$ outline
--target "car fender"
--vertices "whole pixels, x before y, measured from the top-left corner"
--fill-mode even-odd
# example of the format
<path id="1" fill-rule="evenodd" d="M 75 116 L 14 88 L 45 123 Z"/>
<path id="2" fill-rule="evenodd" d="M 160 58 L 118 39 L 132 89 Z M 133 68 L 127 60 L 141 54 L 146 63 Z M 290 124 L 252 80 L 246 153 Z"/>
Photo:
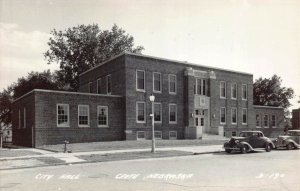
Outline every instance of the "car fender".
<path id="1" fill-rule="evenodd" d="M 255 150 L 253 148 L 249 143 L 245 142 L 240 142 L 238 146 L 239 147 L 241 147 L 245 145 L 250 149 L 248 150 L 252 150 L 250 151 Z"/>
<path id="2" fill-rule="evenodd" d="M 300 146 L 300 145 L 293 140 L 289 139 L 286 139 L 285 141 L 287 146 L 289 143 L 293 143 L 295 147 L 299 148 Z"/>
<path id="3" fill-rule="evenodd" d="M 266 141 L 266 144 L 271 144 L 272 145 L 272 149 L 275 149 L 276 148 L 275 144 L 271 141 Z"/>

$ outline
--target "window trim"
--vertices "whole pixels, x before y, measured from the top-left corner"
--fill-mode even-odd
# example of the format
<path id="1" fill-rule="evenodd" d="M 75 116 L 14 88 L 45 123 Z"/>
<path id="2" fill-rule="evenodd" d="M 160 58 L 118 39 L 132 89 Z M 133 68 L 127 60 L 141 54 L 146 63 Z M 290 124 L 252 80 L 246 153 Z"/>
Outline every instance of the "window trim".
<path id="1" fill-rule="evenodd" d="M 247 84 L 242 84 L 242 95 L 242 100 L 247 100 L 248 98 L 248 92 L 247 88 L 248 88 Z M 245 99 L 243 96 L 244 96 L 243 93 L 244 93 L 243 88 L 245 85 L 246 97 Z"/>
<path id="2" fill-rule="evenodd" d="M 138 131 L 137 130 L 136 135 L 137 140 L 146 140 L 146 136 L 145 131 Z M 139 138 L 138 134 L 140 133 L 143 133 L 144 134 L 144 138 Z"/>
<path id="3" fill-rule="evenodd" d="M 109 113 L 108 106 L 98 105 L 97 108 L 97 127 L 102 128 L 108 128 L 109 126 Z M 106 124 L 104 125 L 99 125 L 98 117 L 99 115 L 99 108 L 105 108 L 107 112 L 106 112 L 107 114 L 106 119 L 107 117 Z"/>
<path id="4" fill-rule="evenodd" d="M 111 74 L 107 74 L 109 75 L 106 75 L 106 92 L 108 95 L 112 94 L 112 85 Z M 110 92 L 108 92 L 108 78 L 110 78 Z"/>
<path id="5" fill-rule="evenodd" d="M 154 117 L 153 115 L 154 119 L 154 123 L 161 124 L 162 122 L 162 103 L 158 102 L 154 102 L 153 104 L 155 105 L 153 105 L 154 109 L 153 107 L 154 113 Z M 158 105 L 160 105 L 160 121 L 155 121 L 155 107 L 156 103 Z"/>
<path id="6" fill-rule="evenodd" d="M 231 99 L 236 100 L 237 100 L 237 83 L 232 83 L 231 86 Z M 233 97 L 233 86 L 234 84 L 236 89 L 235 93 L 235 97 Z"/>
<path id="7" fill-rule="evenodd" d="M 177 124 L 177 104 L 173 103 L 169 103 L 169 124 Z M 170 116 L 171 106 L 175 106 L 175 121 L 170 121 Z"/>
<path id="8" fill-rule="evenodd" d="M 136 104 L 136 123 L 146 123 L 146 102 L 142 101 L 137 101 Z M 144 104 L 144 121 L 139 121 L 138 118 L 138 104 L 140 104 L 140 103 Z"/>
<path id="9" fill-rule="evenodd" d="M 272 128 L 277 128 L 276 123 L 277 125 L 277 118 L 275 114 L 272 114 L 271 117 L 271 124 Z M 273 122 L 272 124 L 273 120 L 272 118 L 274 115 L 275 119 L 274 122 L 275 120 L 275 126 L 273 126 Z"/>
<path id="10" fill-rule="evenodd" d="M 57 123 L 57 127 L 70 127 L 70 108 L 69 104 L 58 103 L 57 105 L 56 103 L 56 109 Z M 68 108 L 67 117 L 68 115 L 68 120 L 66 125 L 64 125 L 58 124 L 58 107 L 59 105 L 63 106 L 67 106 Z"/>
<path id="11" fill-rule="evenodd" d="M 98 78 L 97 81 L 97 94 L 101 94 L 101 78 Z"/>
<path id="12" fill-rule="evenodd" d="M 145 92 L 146 89 L 145 84 L 146 79 L 145 78 L 145 70 L 136 70 L 136 91 L 143 92 Z M 144 83 L 144 89 L 138 89 L 138 72 L 143 72 L 144 76 L 143 74 L 144 78 L 144 80 L 143 85 Z"/>
<path id="13" fill-rule="evenodd" d="M 169 94 L 176 95 L 177 93 L 177 75 L 175 74 L 168 74 L 168 84 Z M 170 80 L 171 76 L 174 76 L 175 78 L 175 92 L 172 92 L 170 91 L 171 87 L 170 89 L 171 86 L 170 85 L 171 81 Z"/>
<path id="14" fill-rule="evenodd" d="M 269 128 L 269 124 L 270 126 L 269 122 L 270 118 L 269 120 L 269 114 L 264 114 L 263 117 L 263 127 L 265 128 Z M 267 122 L 267 126 L 265 126 L 265 118 L 264 120 L 265 116 L 268 116 Z"/>
<path id="15" fill-rule="evenodd" d="M 160 140 L 162 139 L 162 131 L 154 131 L 154 135 L 155 139 Z M 159 133 L 160 135 L 158 138 L 157 136 L 156 138 L 155 133 Z"/>
<path id="16" fill-rule="evenodd" d="M 247 125 L 248 123 L 248 109 L 246 108 L 242 108 L 242 125 Z M 244 111 L 246 111 L 246 123 L 244 123 L 243 119 Z"/>
<path id="17" fill-rule="evenodd" d="M 178 135 L 177 137 L 177 132 L 178 131 L 169 131 L 169 139 L 172 140 L 177 140 Z M 170 134 L 173 133 L 175 133 L 176 135 L 176 137 L 172 138 L 171 138 Z"/>
<path id="18" fill-rule="evenodd" d="M 259 114 L 256 114 L 255 117 L 255 122 L 256 128 L 262 128 L 262 124 L 261 121 L 262 123 L 261 116 L 260 114 Z M 257 126 L 257 115 L 259 116 L 259 126 Z"/>
<path id="19" fill-rule="evenodd" d="M 152 80 L 153 84 L 153 93 L 162 93 L 162 74 L 159 72 L 153 72 L 153 76 L 152 74 L 153 78 L 153 82 Z M 159 74 L 160 85 L 159 83 L 160 87 L 159 86 L 160 90 L 160 91 L 155 90 L 155 77 L 154 79 L 155 74 Z"/>
<path id="20" fill-rule="evenodd" d="M 220 81 L 220 90 L 219 91 L 221 100 L 222 99 L 226 99 L 226 92 L 227 94 L 226 86 L 227 86 L 225 81 Z M 221 86 L 222 88 L 221 84 L 224 83 L 225 95 L 223 98 L 222 94 L 222 90 Z"/>
<path id="21" fill-rule="evenodd" d="M 90 114 L 89 105 L 79 104 L 78 107 L 78 127 L 90 127 Z M 80 112 L 80 107 L 87 107 L 88 116 L 87 114 L 88 119 L 87 120 L 88 124 L 87 125 L 83 124 L 79 124 L 80 122 L 80 118 L 79 120 L 80 114 L 79 110 Z"/>
<path id="22" fill-rule="evenodd" d="M 226 124 L 226 107 L 220 107 L 220 123 L 221 125 L 225 125 Z M 222 122 L 222 108 L 224 108 L 225 110 L 224 115 L 225 113 L 225 122 Z"/>
<path id="23" fill-rule="evenodd" d="M 231 109 L 231 124 L 236 125 L 237 125 L 237 107 L 232 107 Z M 236 122 L 233 122 L 233 112 L 232 111 L 235 110 L 235 116 Z"/>
<path id="24" fill-rule="evenodd" d="M 23 128 L 26 128 L 26 109 L 24 106 L 23 111 Z"/>

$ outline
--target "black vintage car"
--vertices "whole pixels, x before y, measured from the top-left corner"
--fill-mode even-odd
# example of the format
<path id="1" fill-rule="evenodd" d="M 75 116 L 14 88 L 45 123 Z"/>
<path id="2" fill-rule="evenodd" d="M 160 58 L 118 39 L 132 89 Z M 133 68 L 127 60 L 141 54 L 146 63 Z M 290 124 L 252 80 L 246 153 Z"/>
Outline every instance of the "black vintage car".
<path id="1" fill-rule="evenodd" d="M 288 131 L 285 135 L 281 135 L 274 141 L 274 145 L 275 143 L 277 149 L 283 148 L 287 148 L 285 149 L 290 150 L 296 148 L 300 148 L 300 130 L 288 130 Z"/>
<path id="2" fill-rule="evenodd" d="M 227 153 L 231 153 L 233 151 L 239 151 L 243 154 L 254 150 L 254 149 L 261 148 L 265 149 L 269 153 L 275 146 L 271 140 L 267 137 L 265 137 L 263 133 L 260 131 L 242 131 L 239 136 L 240 137 L 232 137 L 229 141 L 224 143 L 224 148 Z"/>

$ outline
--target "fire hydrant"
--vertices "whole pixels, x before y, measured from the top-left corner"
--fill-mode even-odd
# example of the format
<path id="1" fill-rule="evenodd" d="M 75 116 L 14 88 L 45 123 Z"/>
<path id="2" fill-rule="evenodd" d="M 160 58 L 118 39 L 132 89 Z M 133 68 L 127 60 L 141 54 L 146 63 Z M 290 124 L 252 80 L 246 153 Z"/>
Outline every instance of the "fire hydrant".
<path id="1" fill-rule="evenodd" d="M 69 141 L 65 140 L 64 143 L 64 153 L 68 152 L 67 151 L 67 144 L 69 144 Z"/>

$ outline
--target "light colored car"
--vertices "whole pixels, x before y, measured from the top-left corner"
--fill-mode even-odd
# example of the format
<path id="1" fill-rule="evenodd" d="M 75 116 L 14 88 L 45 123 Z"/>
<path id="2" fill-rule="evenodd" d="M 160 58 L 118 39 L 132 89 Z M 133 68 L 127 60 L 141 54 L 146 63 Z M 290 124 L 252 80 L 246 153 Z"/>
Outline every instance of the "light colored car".
<path id="1" fill-rule="evenodd" d="M 288 130 L 287 134 L 286 135 L 282 135 L 277 138 L 274 142 L 276 148 L 287 148 L 285 149 L 290 150 L 296 148 L 300 148 L 300 130 Z"/>

